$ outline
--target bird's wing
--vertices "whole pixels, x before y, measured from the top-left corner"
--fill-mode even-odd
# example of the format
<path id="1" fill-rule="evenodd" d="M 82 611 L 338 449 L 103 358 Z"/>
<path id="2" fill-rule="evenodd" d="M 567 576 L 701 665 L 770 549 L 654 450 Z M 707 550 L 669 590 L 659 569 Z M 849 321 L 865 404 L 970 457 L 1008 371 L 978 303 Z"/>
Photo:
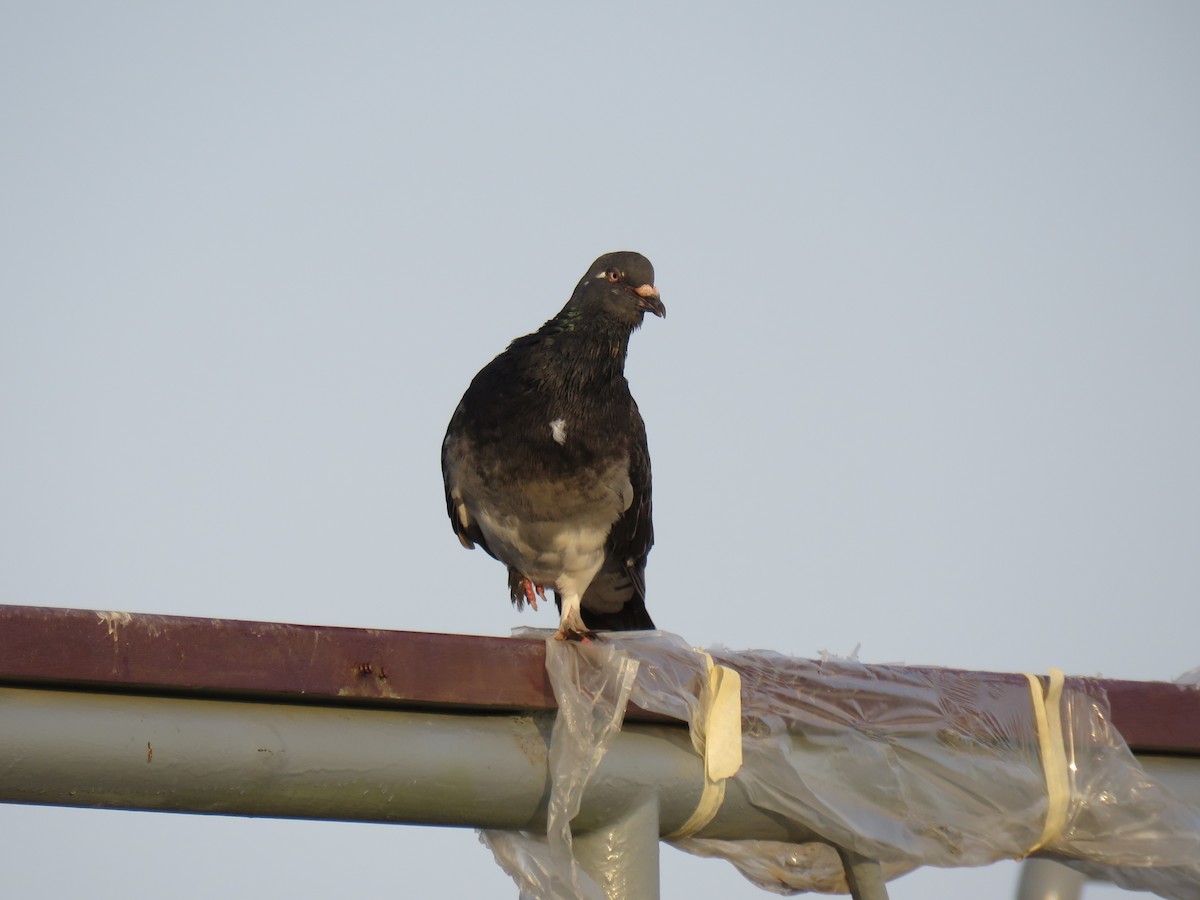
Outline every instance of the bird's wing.
<path id="1" fill-rule="evenodd" d="M 441 458 L 447 511 L 452 527 L 463 546 L 471 550 L 477 543 L 493 557 L 484 539 L 481 529 L 471 516 L 464 495 L 463 478 L 464 468 L 472 465 L 472 454 L 462 421 L 463 407 L 461 403 L 451 420 L 443 442 Z"/>
<path id="2" fill-rule="evenodd" d="M 652 487 L 651 466 L 644 423 L 635 403 L 631 399 L 631 413 L 629 451 L 629 480 L 632 491 L 632 499 L 629 506 L 613 525 L 609 535 L 608 548 L 610 557 L 626 569 L 633 583 L 635 594 L 644 600 L 646 594 L 644 576 L 647 557 L 654 541 L 652 517 Z"/>

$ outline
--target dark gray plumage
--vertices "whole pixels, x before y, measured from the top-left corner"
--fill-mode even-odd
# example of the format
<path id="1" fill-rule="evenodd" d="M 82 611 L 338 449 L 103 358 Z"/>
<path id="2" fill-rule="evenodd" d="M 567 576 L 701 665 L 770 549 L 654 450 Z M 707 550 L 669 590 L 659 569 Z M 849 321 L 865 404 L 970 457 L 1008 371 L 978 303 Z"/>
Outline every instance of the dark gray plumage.
<path id="1" fill-rule="evenodd" d="M 644 566 L 653 541 L 650 462 L 644 424 L 623 373 L 629 338 L 647 311 L 665 318 L 650 261 L 636 252 L 605 253 L 590 266 L 563 309 L 534 333 L 519 338 L 475 376 L 454 413 L 441 448 L 447 509 L 455 532 L 465 547 L 477 545 L 508 566 L 510 597 L 518 609 L 552 589 L 561 614 L 558 638 L 577 638 L 596 630 L 654 629 L 645 606 Z"/>

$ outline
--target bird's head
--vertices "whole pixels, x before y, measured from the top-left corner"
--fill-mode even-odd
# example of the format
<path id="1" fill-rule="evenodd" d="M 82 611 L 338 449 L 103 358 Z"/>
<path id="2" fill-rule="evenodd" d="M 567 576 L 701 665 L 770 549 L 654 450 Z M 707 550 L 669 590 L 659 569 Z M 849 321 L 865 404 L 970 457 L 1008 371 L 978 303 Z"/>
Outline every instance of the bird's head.
<path id="1" fill-rule="evenodd" d="M 650 261 L 640 254 L 632 251 L 619 251 L 603 255 L 592 264 L 578 284 L 568 306 L 580 312 L 597 312 L 614 318 L 634 328 L 640 324 L 646 311 L 665 318 L 666 311 L 658 290 L 654 286 L 654 271 Z"/>

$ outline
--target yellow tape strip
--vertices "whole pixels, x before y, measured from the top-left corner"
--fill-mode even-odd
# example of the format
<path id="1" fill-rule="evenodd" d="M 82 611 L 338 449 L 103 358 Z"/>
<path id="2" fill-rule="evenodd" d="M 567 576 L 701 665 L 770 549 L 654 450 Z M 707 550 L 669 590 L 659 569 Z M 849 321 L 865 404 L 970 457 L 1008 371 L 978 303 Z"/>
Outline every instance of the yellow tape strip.
<path id="1" fill-rule="evenodd" d="M 742 764 L 741 704 L 740 699 L 740 675 L 734 670 L 714 664 L 710 655 L 700 650 L 705 660 L 707 678 L 701 701 L 701 721 L 692 724 L 692 743 L 704 759 L 704 783 L 700 799 L 690 818 L 666 839 L 682 839 L 695 834 L 711 822 L 724 800 L 726 779 L 736 774 Z"/>
<path id="2" fill-rule="evenodd" d="M 1025 674 L 1030 686 L 1040 751 L 1047 787 L 1047 811 L 1043 830 L 1039 839 L 1024 855 L 1030 855 L 1059 838 L 1066 824 L 1070 795 L 1067 758 L 1060 710 L 1064 679 L 1063 671 L 1051 668 L 1049 672 L 1049 683 L 1044 692 L 1040 678 L 1030 674 Z"/>

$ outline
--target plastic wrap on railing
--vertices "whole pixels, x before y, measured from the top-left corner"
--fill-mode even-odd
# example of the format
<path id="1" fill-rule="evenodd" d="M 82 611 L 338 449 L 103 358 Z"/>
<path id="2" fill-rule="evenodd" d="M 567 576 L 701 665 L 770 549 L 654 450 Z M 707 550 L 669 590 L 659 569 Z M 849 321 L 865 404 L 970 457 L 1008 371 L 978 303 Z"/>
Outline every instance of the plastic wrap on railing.
<path id="1" fill-rule="evenodd" d="M 1056 707 L 1048 711 L 1061 722 L 1066 772 L 1065 815 L 1047 829 L 1048 795 L 1032 693 L 1024 678 L 1001 679 L 991 674 L 865 664 L 845 659 L 804 660 L 764 651 L 716 651 L 713 658 L 741 673 L 743 766 L 735 777 L 753 804 L 801 825 L 829 842 L 880 862 L 888 878 L 922 865 L 973 866 L 1024 856 L 1045 839 L 1041 853 L 1118 884 L 1180 899 L 1200 897 L 1200 814 L 1147 776 L 1110 723 L 1106 697 L 1087 680 L 1069 680 Z M 541 842 L 547 878 L 560 884 L 528 897 L 593 896 L 593 886 L 570 860 L 569 827 L 583 789 L 618 728 L 627 696 L 640 707 L 692 723 L 699 720 L 706 661 L 680 638 L 663 632 L 607 634 L 601 642 L 580 645 L 548 641 L 547 666 L 561 710 L 552 739 L 553 788 L 548 838 L 532 838 L 526 856 Z M 831 846 L 705 839 L 701 836 L 675 842 L 683 851 L 726 858 L 755 883 L 777 893 L 847 891 L 838 856 Z M 484 835 L 509 874 L 522 870 L 508 844 Z"/>
<path id="2" fill-rule="evenodd" d="M 481 831 L 481 839 L 519 888 L 522 900 L 540 900 L 544 898 L 574 898 L 581 900 L 603 900 L 604 894 L 592 878 L 577 865 L 573 856 L 570 823 L 579 810 L 583 791 L 620 728 L 640 664 L 616 641 L 587 645 L 586 652 L 577 652 L 578 645 L 551 639 L 547 641 L 547 669 L 559 708 L 552 731 L 548 762 L 552 778 L 546 835 L 492 831 Z"/>

